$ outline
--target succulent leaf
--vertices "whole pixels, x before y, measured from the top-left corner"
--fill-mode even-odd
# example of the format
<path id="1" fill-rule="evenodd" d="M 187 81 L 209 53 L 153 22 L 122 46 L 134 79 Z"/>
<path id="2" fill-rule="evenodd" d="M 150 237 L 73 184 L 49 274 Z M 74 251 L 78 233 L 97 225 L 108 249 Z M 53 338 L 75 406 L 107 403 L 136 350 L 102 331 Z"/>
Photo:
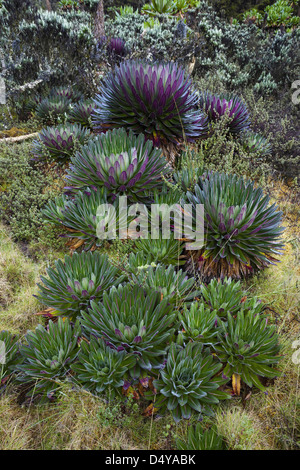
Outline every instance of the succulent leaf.
<path id="1" fill-rule="evenodd" d="M 135 273 L 130 276 L 133 283 L 148 288 L 152 288 L 160 292 L 163 299 L 166 299 L 175 306 L 178 307 L 182 304 L 191 302 L 199 293 L 195 288 L 196 280 L 193 278 L 188 278 L 182 270 L 176 272 L 174 266 L 169 266 L 159 265 L 155 267 L 151 266 L 146 269 L 138 269 Z"/>
<path id="2" fill-rule="evenodd" d="M 118 198 L 108 206 L 107 193 L 105 188 L 99 189 L 96 188 L 92 189 L 88 188 L 84 191 L 79 191 L 73 199 L 66 196 L 60 196 L 49 202 L 42 212 L 43 216 L 46 221 L 65 228 L 65 232 L 62 236 L 82 239 L 87 244 L 87 248 L 95 245 L 100 246 L 106 238 L 108 240 L 115 238 L 121 226 L 127 228 L 127 223 L 133 222 L 134 216 L 130 216 L 126 217 L 126 213 L 120 209 Z"/>
<path id="3" fill-rule="evenodd" d="M 199 342 L 205 345 L 214 345 L 218 340 L 217 334 L 218 336 L 217 319 L 218 317 L 216 309 L 212 311 L 202 303 L 198 302 L 193 302 L 188 309 L 186 304 L 184 305 L 183 310 L 179 315 L 179 318 L 181 322 L 182 331 L 180 331 L 178 335 L 182 335 L 182 339 L 187 343 L 189 341 L 194 341 Z M 182 343 L 181 338 L 177 342 Z"/>
<path id="4" fill-rule="evenodd" d="M 222 437 L 218 435 L 217 430 L 215 426 L 213 426 L 209 429 L 204 429 L 202 423 L 197 423 L 196 426 L 190 426 L 187 433 L 187 440 L 179 439 L 176 440 L 177 449 L 182 450 L 222 450 L 224 447 L 224 443 Z"/>
<path id="5" fill-rule="evenodd" d="M 79 124 L 83 127 L 86 128 L 91 129 L 92 126 L 91 117 L 93 110 L 93 102 L 94 101 L 91 100 L 87 101 L 81 101 L 75 104 L 71 109 L 68 116 L 68 120 L 72 123 Z"/>
<path id="6" fill-rule="evenodd" d="M 46 97 L 37 105 L 35 115 L 42 121 L 48 124 L 52 124 L 56 123 L 60 120 L 61 122 L 65 120 L 69 112 L 71 104 L 70 100 L 64 97 L 56 96 L 51 97 Z"/>
<path id="7" fill-rule="evenodd" d="M 167 265 L 169 264 L 177 266 L 184 264 L 185 260 L 182 254 L 184 248 L 184 244 L 179 240 L 175 239 L 172 232 L 169 239 L 162 238 L 161 233 L 158 239 L 138 239 L 135 243 L 135 252 L 143 252 L 147 255 L 150 262 L 157 264 L 159 263 Z"/>
<path id="8" fill-rule="evenodd" d="M 96 395 L 104 393 L 111 399 L 120 394 L 126 378 L 129 369 L 135 365 L 136 361 L 134 355 L 126 354 L 125 350 L 120 352 L 105 345 L 105 342 L 101 339 L 92 338 L 90 342 L 81 341 L 80 346 L 80 350 L 76 362 L 72 364 L 71 368 L 75 373 L 73 380 L 78 384 Z"/>
<path id="9" fill-rule="evenodd" d="M 271 154 L 272 150 L 272 147 L 270 143 L 264 137 L 259 134 L 251 132 L 247 132 L 241 135 L 241 137 L 243 146 L 245 150 L 251 153 L 254 153 L 260 156 L 265 156 Z"/>

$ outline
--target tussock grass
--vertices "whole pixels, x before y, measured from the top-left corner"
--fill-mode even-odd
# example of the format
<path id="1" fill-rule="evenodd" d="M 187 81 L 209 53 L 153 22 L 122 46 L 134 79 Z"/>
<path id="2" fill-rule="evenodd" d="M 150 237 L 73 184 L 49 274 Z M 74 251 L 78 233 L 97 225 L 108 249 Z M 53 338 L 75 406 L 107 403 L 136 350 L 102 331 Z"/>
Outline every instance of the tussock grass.
<path id="1" fill-rule="evenodd" d="M 4 227 L 0 224 L 0 330 L 6 329 L 14 333 L 22 333 L 33 326 L 36 321 L 33 316 L 34 311 L 36 311 L 37 303 L 33 295 L 35 291 L 39 273 L 39 266 L 27 258 L 10 238 Z"/>
<path id="2" fill-rule="evenodd" d="M 0 399 L 0 415 L 5 416 L 0 425 L 0 450 L 15 449 L 36 450 L 124 450 L 169 449 L 173 438 L 168 431 L 171 427 L 170 422 L 170 417 L 155 419 L 144 418 L 138 405 L 129 402 L 126 407 L 123 402 L 116 400 L 110 404 L 101 398 L 92 395 L 82 389 L 75 389 L 69 384 L 63 383 L 58 392 L 58 400 L 54 403 L 47 405 L 21 407 L 16 404 L 16 396 L 12 394 L 7 394 Z"/>
<path id="3" fill-rule="evenodd" d="M 260 421 L 252 411 L 248 411 L 237 405 L 233 405 L 226 408 L 220 407 L 215 416 L 217 432 L 226 442 L 229 450 L 271 450 L 267 439 L 263 432 Z"/>
<path id="4" fill-rule="evenodd" d="M 27 288 L 34 285 L 37 270 L 35 265 L 26 260 L 18 248 L 13 243 L 7 235 L 3 227 L 0 225 L 0 284 L 3 288 L 0 293 L 0 301 L 6 305 L 13 301 L 16 293 L 17 295 L 21 288 Z"/>
<path id="5" fill-rule="evenodd" d="M 6 330 L 23 335 L 27 330 L 35 327 L 40 319 L 33 315 L 41 309 L 41 304 L 33 297 L 37 289 L 36 284 L 39 280 L 40 274 L 45 274 L 46 261 L 39 263 L 35 263 L 23 253 L 16 243 L 12 241 L 6 228 L 0 224 L 0 330 Z"/>
<path id="6" fill-rule="evenodd" d="M 20 408 L 15 401 L 12 396 L 5 395 L 0 397 L 0 450 L 30 450 L 34 448 L 34 437 L 31 428 L 31 417 Z"/>

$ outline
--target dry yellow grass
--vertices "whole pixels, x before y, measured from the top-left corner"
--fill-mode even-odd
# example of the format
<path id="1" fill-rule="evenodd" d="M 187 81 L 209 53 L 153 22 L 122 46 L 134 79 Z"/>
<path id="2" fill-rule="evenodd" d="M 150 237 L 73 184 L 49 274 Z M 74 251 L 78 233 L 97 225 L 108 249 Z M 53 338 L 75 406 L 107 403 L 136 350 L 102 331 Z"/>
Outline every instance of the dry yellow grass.
<path id="1" fill-rule="evenodd" d="M 96 397 L 81 389 L 77 390 L 65 383 L 60 387 L 58 399 L 55 403 L 41 406 L 31 405 L 27 407 L 18 405 L 15 393 L 8 393 L 0 398 L 0 450 L 20 449 L 31 450 L 128 450 L 164 449 L 170 448 L 170 438 L 166 430 L 166 426 L 170 421 L 169 417 L 152 421 L 148 418 L 143 418 L 139 410 L 134 407 L 126 409 L 117 401 L 110 405 L 100 398 Z"/>
<path id="2" fill-rule="evenodd" d="M 7 329 L 14 333 L 25 333 L 28 328 L 32 328 L 37 322 L 36 318 L 33 315 L 37 308 L 37 302 L 33 296 L 36 290 L 36 283 L 38 280 L 40 266 L 34 263 L 24 255 L 18 247 L 13 243 L 4 227 L 0 225 L 0 321 L 0 330 Z"/>

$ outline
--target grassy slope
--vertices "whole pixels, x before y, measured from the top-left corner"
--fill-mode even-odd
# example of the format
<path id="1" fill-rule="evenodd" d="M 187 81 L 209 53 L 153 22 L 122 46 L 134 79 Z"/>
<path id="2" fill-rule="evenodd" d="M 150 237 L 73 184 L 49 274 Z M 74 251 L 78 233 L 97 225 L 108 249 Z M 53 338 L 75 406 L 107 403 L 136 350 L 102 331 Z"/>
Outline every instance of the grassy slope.
<path id="1" fill-rule="evenodd" d="M 299 252 L 300 245 L 296 235 L 299 231 L 298 210 L 292 189 L 270 182 L 268 188 L 271 195 L 284 212 L 286 249 L 279 265 L 270 267 L 263 273 L 247 282 L 247 288 L 269 305 L 271 318 L 278 324 L 284 355 L 281 366 L 284 375 L 273 382 L 268 388 L 268 394 L 253 390 L 250 396 L 242 398 L 233 398 L 230 402 L 220 406 L 216 419 L 218 430 L 224 437 L 231 449 L 263 449 L 296 448 L 300 443 L 300 419 L 297 413 L 299 406 L 299 366 L 293 364 L 291 358 L 293 353 L 292 342 L 300 336 L 299 297 Z M 126 409 L 119 403 L 109 406 L 101 399 L 93 397 L 84 391 L 80 392 L 68 389 L 67 385 L 62 385 L 59 402 L 42 407 L 21 408 L 17 403 L 14 393 L 2 396 L 0 402 L 0 449 L 143 449 L 174 448 L 174 437 L 185 433 L 187 423 L 182 423 L 176 427 L 168 417 L 157 419 L 144 418 L 141 413 L 142 407 L 136 404 L 129 404 Z M 27 257 L 9 237 L 7 228 L 0 226 L 0 328 L 23 334 L 38 323 L 39 318 L 33 314 L 42 309 L 33 296 L 36 291 L 35 284 L 38 280 L 40 274 L 45 272 L 47 260 L 35 262 Z"/>

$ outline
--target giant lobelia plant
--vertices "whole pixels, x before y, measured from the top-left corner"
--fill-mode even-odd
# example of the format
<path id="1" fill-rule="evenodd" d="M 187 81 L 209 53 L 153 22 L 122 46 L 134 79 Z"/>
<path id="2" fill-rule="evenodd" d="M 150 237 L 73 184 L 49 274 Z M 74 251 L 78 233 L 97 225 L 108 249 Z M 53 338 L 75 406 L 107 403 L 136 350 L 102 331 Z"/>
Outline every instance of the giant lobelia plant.
<path id="1" fill-rule="evenodd" d="M 203 350 L 203 346 L 199 343 L 189 343 L 185 348 L 173 343 L 170 347 L 166 364 L 161 369 L 159 378 L 153 381 L 157 394 L 153 399 L 155 407 L 162 413 L 166 411 L 170 411 L 176 423 L 182 419 L 189 419 L 193 413 L 201 413 L 207 410 L 211 405 L 219 404 L 219 400 L 231 398 L 226 392 L 219 390 L 220 386 L 226 381 L 217 375 L 222 367 L 221 363 L 216 361 L 211 353 Z"/>
<path id="2" fill-rule="evenodd" d="M 139 269 L 136 273 L 131 275 L 131 281 L 137 284 L 150 288 L 151 287 L 161 293 L 162 298 L 167 299 L 172 304 L 177 307 L 179 307 L 184 303 L 189 303 L 200 293 L 196 289 L 196 279 L 192 277 L 190 278 L 181 270 L 176 272 L 175 267 L 171 265 L 167 267 L 163 265 L 159 265 L 155 267 L 151 266 L 145 269 Z"/>
<path id="3" fill-rule="evenodd" d="M 86 187 L 106 187 L 111 197 L 116 197 L 119 195 L 126 195 L 131 201 L 137 201 L 145 199 L 154 188 L 161 188 L 163 183 L 162 177 L 168 174 L 167 162 L 162 155 L 160 150 L 154 148 L 150 141 L 145 142 L 144 135 L 135 136 L 131 130 L 128 134 L 124 128 L 112 130 L 98 136 L 98 138 L 90 142 L 80 150 L 72 160 L 67 176 L 68 184 L 67 190 L 74 192 Z"/>
<path id="4" fill-rule="evenodd" d="M 101 301 L 105 290 L 109 289 L 114 285 L 116 286 L 121 283 L 124 277 L 118 275 L 118 268 L 114 267 L 109 261 L 108 257 L 98 252 L 86 252 L 78 253 L 74 252 L 72 257 L 66 255 L 64 261 L 56 260 L 54 268 L 50 267 L 47 270 L 48 277 L 41 276 L 42 284 L 38 284 L 39 292 L 36 297 L 47 306 L 53 309 L 52 314 L 69 318 L 74 321 L 80 314 L 81 310 L 87 311 L 91 304 L 92 300 Z"/>
<path id="5" fill-rule="evenodd" d="M 175 63 L 162 63 L 152 64 L 132 60 L 123 62 L 105 78 L 100 94 L 96 96 L 94 119 L 95 126 L 103 130 L 113 127 L 125 127 L 137 134 L 143 133 L 147 139 L 152 140 L 156 146 L 170 142 L 177 143 L 185 140 L 192 141 L 204 135 L 207 127 L 207 118 L 198 108 L 198 98 L 192 87 L 191 79 L 184 70 Z"/>
<path id="6" fill-rule="evenodd" d="M 42 212 L 45 221 L 59 226 L 63 228 L 64 232 L 61 236 L 73 238 L 77 238 L 82 241 L 86 249 L 102 245 L 103 241 L 115 239 L 119 230 L 127 229 L 127 222 L 130 223 L 136 216 L 130 216 L 126 217 L 126 211 L 120 210 L 119 199 L 109 203 L 107 197 L 107 192 L 105 188 L 87 188 L 83 191 L 79 191 L 74 198 L 62 195 L 49 202 Z"/>
<path id="7" fill-rule="evenodd" d="M 222 374 L 232 379 L 233 387 L 236 394 L 240 393 L 241 380 L 251 387 L 255 386 L 261 390 L 266 390 L 258 377 L 274 378 L 279 375 L 279 371 L 273 368 L 280 360 L 279 352 L 280 348 L 275 325 L 268 325 L 268 321 L 265 315 L 260 315 L 242 311 L 238 312 L 235 319 L 229 312 L 227 316 L 227 323 L 219 320 L 218 324 L 219 328 L 218 337 L 219 343 L 215 345 L 215 349 L 220 360 L 226 364 Z"/>
<path id="8" fill-rule="evenodd" d="M 80 124 L 82 127 L 90 129 L 92 128 L 91 116 L 93 109 L 93 104 L 92 100 L 82 100 L 75 104 L 71 109 L 68 115 L 68 120 L 72 123 Z"/>
<path id="9" fill-rule="evenodd" d="M 284 229 L 281 225 L 282 213 L 277 210 L 276 204 L 269 205 L 270 200 L 269 196 L 265 195 L 260 187 L 255 188 L 254 183 L 232 174 L 209 173 L 202 176 L 195 187 L 193 192 L 188 192 L 186 196 L 193 208 L 191 215 L 194 224 L 196 220 L 196 207 L 199 203 L 204 205 L 204 246 L 199 251 L 194 250 L 188 263 L 188 269 L 193 273 L 195 269 L 200 271 L 203 279 L 232 277 L 236 279 L 245 277 L 278 261 L 276 255 L 280 255 L 284 245 L 280 238 Z"/>
<path id="10" fill-rule="evenodd" d="M 166 353 L 167 345 L 174 332 L 174 324 L 176 316 L 171 305 L 167 299 L 161 299 L 161 294 L 151 287 L 147 289 L 137 285 L 133 286 L 128 284 L 124 286 L 112 287 L 110 291 L 104 293 L 102 302 L 98 303 L 92 300 L 90 311 L 82 311 L 80 320 L 86 337 L 94 336 L 99 338 L 103 337 L 107 345 L 118 351 L 124 351 L 135 355 L 137 366 L 132 373 L 135 377 L 140 375 L 140 369 L 150 370 L 158 368 Z"/>
<path id="11" fill-rule="evenodd" d="M 238 96 L 220 95 L 213 95 L 208 92 L 206 92 L 200 95 L 200 107 L 206 111 L 210 121 L 214 122 L 223 117 L 224 116 L 228 116 L 228 126 L 229 132 L 235 135 L 247 130 L 248 130 L 250 124 L 250 120 L 247 108 L 245 104 Z"/>
<path id="12" fill-rule="evenodd" d="M 234 281 L 233 279 L 224 277 L 226 278 L 222 280 L 212 279 L 207 285 L 203 284 L 201 286 L 201 300 L 209 310 L 216 311 L 220 318 L 226 318 L 227 314 L 236 315 L 240 310 L 244 310 L 245 313 L 250 312 L 256 314 L 263 313 L 264 305 L 260 300 L 255 297 L 251 297 L 247 295 L 247 292 L 242 289 L 240 281 Z"/>
<path id="13" fill-rule="evenodd" d="M 29 331 L 26 336 L 26 343 L 20 347 L 20 351 L 24 361 L 16 367 L 19 372 L 17 379 L 20 382 L 28 385 L 32 396 L 40 395 L 41 400 L 43 401 L 53 397 L 60 384 L 66 377 L 70 370 L 71 363 L 75 360 L 79 350 L 77 344 L 81 330 L 78 320 L 73 327 L 68 319 L 64 320 L 61 318 L 55 323 L 50 320 L 47 329 L 41 324 L 36 327 L 35 331 Z"/>
<path id="14" fill-rule="evenodd" d="M 33 141 L 33 154 L 39 159 L 49 158 L 54 159 L 60 162 L 64 162 L 70 159 L 81 146 L 87 143 L 87 142 L 91 136 L 89 129 L 84 129 L 80 124 L 66 124 L 64 125 L 60 125 L 56 127 L 48 127 L 42 130 L 39 134 L 39 140 Z"/>
<path id="15" fill-rule="evenodd" d="M 80 346 L 80 351 L 76 362 L 72 364 L 71 368 L 75 373 L 73 379 L 78 385 L 82 386 L 94 394 L 105 394 L 110 400 L 114 399 L 116 395 L 120 395 L 129 369 L 135 365 L 136 361 L 135 356 L 128 354 L 124 351 L 118 351 L 106 345 L 103 339 L 98 339 L 92 338 L 90 342 L 81 341 Z"/>

